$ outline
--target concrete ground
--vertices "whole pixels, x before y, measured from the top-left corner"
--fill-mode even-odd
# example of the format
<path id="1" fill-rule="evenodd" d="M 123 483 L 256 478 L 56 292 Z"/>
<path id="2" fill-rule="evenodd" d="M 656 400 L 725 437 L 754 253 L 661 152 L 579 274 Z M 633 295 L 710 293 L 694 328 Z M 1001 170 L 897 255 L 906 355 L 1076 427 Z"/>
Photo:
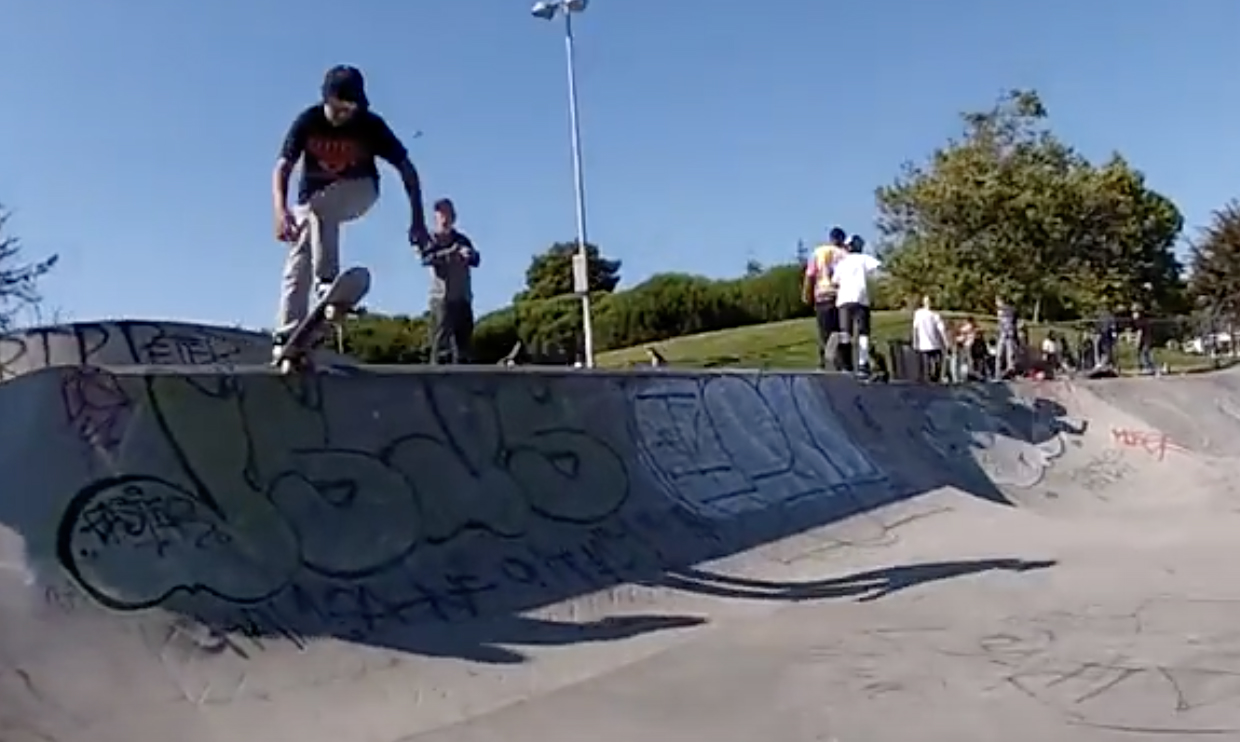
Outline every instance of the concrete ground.
<path id="1" fill-rule="evenodd" d="M 263 343 L 232 331 L 148 324 L 63 327 L 55 338 L 0 338 L 0 361 L 11 356 L 0 400 L 0 740 L 7 742 L 212 742 L 245 738 L 315 742 L 557 742 L 561 740 L 956 742 L 1240 738 L 1240 575 L 1229 570 L 1238 560 L 1240 374 L 943 388 L 871 385 L 818 375 L 545 372 L 344 368 L 316 378 L 281 378 L 248 363 Z"/>

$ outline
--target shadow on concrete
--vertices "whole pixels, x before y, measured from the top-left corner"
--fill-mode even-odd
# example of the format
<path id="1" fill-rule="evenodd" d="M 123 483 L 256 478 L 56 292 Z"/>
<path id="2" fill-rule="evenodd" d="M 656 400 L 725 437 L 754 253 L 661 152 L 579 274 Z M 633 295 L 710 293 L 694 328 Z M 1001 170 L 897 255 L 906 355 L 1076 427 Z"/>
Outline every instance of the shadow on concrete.
<path id="1" fill-rule="evenodd" d="M 726 598 L 796 602 L 849 597 L 855 597 L 860 603 L 878 600 L 899 591 L 929 583 L 992 571 L 999 571 L 1019 573 L 1050 568 L 1057 564 L 1055 560 L 1031 561 L 1016 559 L 984 559 L 974 560 L 918 563 L 866 571 L 829 579 L 809 581 L 768 581 L 722 575 L 695 569 L 687 569 L 667 576 L 662 585 L 666 587 Z"/>
<path id="2" fill-rule="evenodd" d="M 699 616 L 646 614 L 609 617 L 594 621 L 576 623 L 517 616 L 506 616 L 459 626 L 452 629 L 408 634 L 395 644 L 400 650 L 426 656 L 448 657 L 489 664 L 520 664 L 527 661 L 527 655 L 506 645 L 532 647 L 565 646 L 621 640 L 653 632 L 691 628 L 706 624 L 707 620 Z"/>
<path id="3" fill-rule="evenodd" d="M 842 493 L 835 505 L 852 504 L 834 515 L 838 519 L 941 488 L 954 488 L 995 504 L 1012 505 L 1003 487 L 1027 488 L 1038 484 L 1047 468 L 1064 452 L 1067 440 L 1085 434 L 1089 422 L 1070 418 L 1067 408 L 1055 400 L 1037 396 L 1016 395 L 1009 384 L 981 383 L 952 386 L 895 383 L 856 388 L 849 384 L 834 383 L 823 386 L 835 414 L 844 424 L 850 442 L 864 449 L 870 457 L 883 462 L 890 476 L 887 489 L 873 488 Z"/>

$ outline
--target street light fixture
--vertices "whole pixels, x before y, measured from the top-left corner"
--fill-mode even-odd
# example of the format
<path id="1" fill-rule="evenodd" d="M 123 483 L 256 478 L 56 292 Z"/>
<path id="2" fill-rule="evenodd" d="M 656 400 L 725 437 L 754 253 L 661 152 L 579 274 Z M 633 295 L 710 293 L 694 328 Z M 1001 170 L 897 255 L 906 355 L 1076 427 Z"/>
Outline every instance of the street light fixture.
<path id="1" fill-rule="evenodd" d="M 574 291 L 581 294 L 585 367 L 594 368 L 594 351 L 591 309 L 588 280 L 588 263 L 585 200 L 575 66 L 574 38 L 572 24 L 572 15 L 586 10 L 589 0 L 539 0 L 531 9 L 531 15 L 542 20 L 551 21 L 559 14 L 564 18 L 565 39 L 568 79 L 568 90 L 577 228 L 577 252 L 573 260 Z"/>

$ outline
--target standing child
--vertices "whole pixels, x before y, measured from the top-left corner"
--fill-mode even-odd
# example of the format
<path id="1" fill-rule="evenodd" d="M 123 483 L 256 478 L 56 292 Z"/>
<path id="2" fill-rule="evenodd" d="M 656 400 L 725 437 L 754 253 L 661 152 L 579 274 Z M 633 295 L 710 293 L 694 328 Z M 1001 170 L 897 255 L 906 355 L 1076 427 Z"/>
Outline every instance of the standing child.
<path id="1" fill-rule="evenodd" d="M 470 239 L 456 228 L 456 209 L 451 199 L 443 198 L 435 203 L 436 230 L 423 254 L 423 263 L 430 268 L 430 364 L 445 362 L 455 364 L 470 362 L 474 321 L 472 306 L 472 270 L 480 265 L 480 256 Z"/>

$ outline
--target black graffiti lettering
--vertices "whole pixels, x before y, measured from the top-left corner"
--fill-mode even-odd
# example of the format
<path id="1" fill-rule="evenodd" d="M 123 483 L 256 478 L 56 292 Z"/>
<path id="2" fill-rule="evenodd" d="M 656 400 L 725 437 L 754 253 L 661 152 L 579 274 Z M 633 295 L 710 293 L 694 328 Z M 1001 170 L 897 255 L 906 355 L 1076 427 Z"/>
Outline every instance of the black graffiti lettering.
<path id="1" fill-rule="evenodd" d="M 581 548 L 581 552 L 589 565 L 593 569 L 596 581 L 600 578 L 615 582 L 623 582 L 624 578 L 621 572 L 612 566 L 607 560 L 596 545 L 586 545 Z"/>
<path id="2" fill-rule="evenodd" d="M 347 626 L 349 632 L 359 638 L 376 632 L 382 624 L 398 615 L 387 606 L 370 590 L 363 583 L 358 585 L 334 586 L 326 590 L 322 596 L 323 610 L 338 625 Z"/>
<path id="3" fill-rule="evenodd" d="M 264 651 L 263 637 L 279 624 L 271 620 L 259 611 L 251 608 L 242 608 L 239 613 L 238 620 L 223 633 L 239 635 L 245 639 L 258 651 Z M 249 655 L 237 642 L 229 644 L 240 657 L 248 659 Z M 292 641 L 290 637 L 284 636 Z"/>
<path id="4" fill-rule="evenodd" d="M 226 367 L 248 358 L 256 362 L 263 361 L 269 352 L 269 340 L 260 333 L 206 327 L 174 322 L 117 322 L 77 323 L 26 329 L 0 337 L 0 380 L 51 366 L 108 366 L 133 364 L 150 365 L 196 365 Z"/>
<path id="5" fill-rule="evenodd" d="M 101 353 L 110 343 L 113 333 L 105 323 L 85 323 L 72 326 L 79 355 L 83 364 L 88 365 L 94 363 L 95 356 Z"/>
<path id="6" fill-rule="evenodd" d="M 604 526 L 596 526 L 590 530 L 588 553 L 588 558 L 594 563 L 604 565 L 605 573 L 620 579 L 622 574 L 630 573 L 639 568 L 639 559 L 635 547 L 640 546 L 644 549 L 649 546 L 632 537 L 632 533 L 612 530 Z"/>
<path id="7" fill-rule="evenodd" d="M 27 347 L 23 337 L 13 335 L 11 336 L 0 336 L 0 380 L 14 377 L 19 373 L 18 368 L 19 362 L 27 355 Z"/>
<path id="8" fill-rule="evenodd" d="M 561 583 L 574 584 L 593 585 L 596 580 L 595 576 L 578 562 L 578 556 L 573 549 L 558 549 L 554 551 L 541 551 L 532 546 L 527 549 L 545 568 L 551 576 Z"/>
<path id="9" fill-rule="evenodd" d="M 106 450 L 112 450 L 120 445 L 126 424 L 133 405 L 131 398 L 113 374 L 98 368 L 86 366 L 67 372 L 62 379 L 62 401 L 67 421 L 83 441 Z"/>
<path id="10" fill-rule="evenodd" d="M 209 331 L 189 326 L 181 326 L 177 328 L 165 324 L 159 326 L 147 342 L 137 345 L 135 356 L 137 361 L 176 363 L 184 365 L 228 366 L 237 362 L 244 353 L 257 351 L 267 344 L 266 338 L 256 333 L 233 332 L 227 333 L 214 329 Z M 131 325 L 126 328 L 127 334 L 132 334 L 136 328 Z"/>
<path id="11" fill-rule="evenodd" d="M 171 472 L 126 474 L 92 483 L 76 494 L 61 526 L 59 552 L 67 571 L 91 597 L 118 611 L 163 606 L 241 640 L 232 652 L 246 657 L 278 640 L 302 648 L 319 636 L 389 644 L 403 631 L 421 624 L 455 624 L 634 579 L 646 579 L 665 562 L 660 539 L 691 541 L 713 537 L 704 518 L 683 515 L 675 505 L 644 516 L 628 512 L 631 452 L 578 426 L 535 426 L 544 407 L 561 417 L 570 406 L 558 402 L 552 385 L 525 399 L 464 381 L 449 395 L 457 380 L 438 378 L 422 387 L 423 399 L 435 399 L 434 414 L 403 415 L 372 424 L 373 401 L 348 397 L 361 387 L 314 380 L 314 408 L 289 402 L 290 381 L 213 372 L 187 381 L 152 374 L 124 400 L 156 423 Z M 159 325 L 120 324 L 133 358 L 144 363 L 223 363 L 235 350 L 206 336 L 186 339 Z M 122 440 L 128 423 L 122 415 L 109 427 L 87 413 L 112 401 L 104 392 L 111 376 L 83 372 L 72 399 L 82 435 Z M 124 550 L 140 549 L 168 563 L 135 578 L 119 572 L 131 562 Z M 338 426 L 322 424 L 328 417 L 361 413 L 369 417 Z M 425 528 L 426 502 L 435 502 L 435 529 Z M 195 422 L 176 418 L 192 408 L 201 411 Z M 278 398 L 252 384 L 278 385 Z M 336 430 L 363 437 L 334 440 Z M 219 461 L 232 461 L 236 471 L 220 470 Z M 206 549 L 212 557 L 193 556 L 189 551 Z M 444 476 L 450 465 L 465 475 Z M 209 459 L 196 449 L 210 443 Z M 505 497 L 504 507 L 486 507 Z"/>
<path id="12" fill-rule="evenodd" d="M 114 546 L 127 546 L 153 549 L 157 556 L 163 556 L 174 542 L 188 542 L 200 547 L 210 544 L 227 543 L 226 535 L 218 532 L 215 525 L 201 516 L 198 504 L 189 499 L 149 494 L 141 485 L 131 484 L 122 488 L 119 494 L 91 505 L 82 511 L 78 525 L 78 533 L 92 535 L 100 548 Z"/>
<path id="13" fill-rule="evenodd" d="M 300 616 L 312 618 L 315 622 L 327 624 L 331 617 L 320 607 L 320 603 L 310 592 L 307 586 L 295 582 L 289 589 L 288 594 L 292 604 L 293 611 Z"/>
<path id="14" fill-rule="evenodd" d="M 238 349 L 222 343 L 216 338 L 203 334 L 176 334 L 159 332 L 138 346 L 138 361 L 159 365 L 212 365 L 226 363 L 237 354 Z"/>
<path id="15" fill-rule="evenodd" d="M 504 579 L 524 586 L 533 586 L 545 589 L 548 585 L 539 572 L 532 564 L 525 560 L 510 556 L 503 559 L 500 564 L 499 570 Z"/>
<path id="16" fill-rule="evenodd" d="M 214 629 L 224 635 L 235 635 L 244 639 L 256 651 L 261 652 L 266 650 L 266 641 L 273 636 L 287 642 L 303 652 L 309 645 L 309 637 L 294 628 L 298 623 L 283 616 L 276 605 L 261 607 L 241 607 L 224 622 L 213 622 Z M 248 658 L 250 654 L 241 647 L 240 643 L 234 642 L 232 646 L 235 653 L 244 658 Z M 316 622 L 316 626 L 325 625 Z"/>
<path id="17" fill-rule="evenodd" d="M 496 589 L 497 585 L 474 575 L 463 573 L 449 573 L 440 577 L 445 584 L 441 587 L 433 587 L 424 582 L 410 579 L 403 582 L 409 594 L 399 598 L 392 605 L 393 611 L 402 618 L 402 622 L 415 623 L 418 612 L 423 612 L 435 621 L 442 623 L 452 623 L 481 616 L 482 611 L 478 601 L 478 597 Z"/>
<path id="18" fill-rule="evenodd" d="M 496 589 L 496 584 L 485 580 L 477 575 L 465 573 L 450 573 L 444 575 L 444 580 L 449 586 L 446 592 L 446 599 L 453 609 L 469 618 L 476 618 L 480 616 L 481 612 L 477 598 Z"/>
<path id="19" fill-rule="evenodd" d="M 407 587 L 413 595 L 402 600 L 400 604 L 402 612 L 423 609 L 434 619 L 442 623 L 449 623 L 452 617 L 445 605 L 444 596 L 440 593 L 417 581 L 410 579 L 407 583 Z"/>
<path id="20" fill-rule="evenodd" d="M 58 359 L 54 359 L 52 336 L 72 337 L 76 338 L 74 332 L 62 327 L 37 327 L 27 331 L 26 336 L 31 345 L 38 348 L 37 356 L 41 365 L 47 366 L 54 365 Z M 75 357 L 65 358 L 64 362 L 71 366 L 81 362 L 80 355 L 75 353 Z M 76 342 L 73 348 L 76 352 Z"/>

